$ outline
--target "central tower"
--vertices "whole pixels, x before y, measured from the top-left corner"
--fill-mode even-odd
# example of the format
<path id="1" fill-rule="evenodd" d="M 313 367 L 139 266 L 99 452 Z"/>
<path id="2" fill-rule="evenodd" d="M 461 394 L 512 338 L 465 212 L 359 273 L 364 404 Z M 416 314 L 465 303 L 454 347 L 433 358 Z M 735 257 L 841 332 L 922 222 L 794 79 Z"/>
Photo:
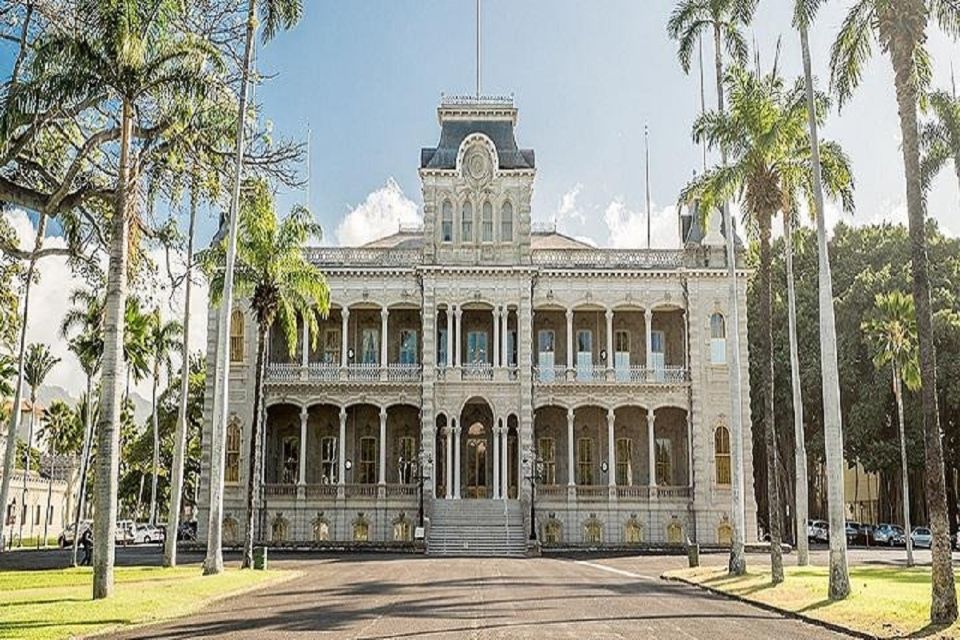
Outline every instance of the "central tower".
<path id="1" fill-rule="evenodd" d="M 535 168 L 534 150 L 518 148 L 515 132 L 518 113 L 511 98 L 471 97 L 444 97 L 438 110 L 441 133 L 438 146 L 422 149 L 420 167 L 424 206 L 424 259 L 429 264 L 480 264 L 503 265 L 526 264 L 530 263 L 531 202 Z"/>

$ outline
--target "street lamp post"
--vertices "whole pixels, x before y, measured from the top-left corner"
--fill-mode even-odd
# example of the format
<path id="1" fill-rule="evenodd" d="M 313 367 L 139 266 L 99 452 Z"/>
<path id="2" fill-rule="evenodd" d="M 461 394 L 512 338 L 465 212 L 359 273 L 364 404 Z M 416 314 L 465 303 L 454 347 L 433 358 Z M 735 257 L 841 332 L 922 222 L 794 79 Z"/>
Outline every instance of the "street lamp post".
<path id="1" fill-rule="evenodd" d="M 543 461 L 532 449 L 528 454 L 529 457 L 525 456 L 523 461 L 524 467 L 529 470 L 529 474 L 526 479 L 530 480 L 531 486 L 530 517 L 531 525 L 529 541 L 533 542 L 537 542 L 535 506 L 536 496 L 536 482 L 541 476 L 543 468 Z"/>
<path id="2" fill-rule="evenodd" d="M 416 476 L 418 484 L 418 527 L 424 528 L 424 485 L 425 475 L 429 466 L 431 465 L 432 459 L 429 453 L 425 450 L 421 443 L 421 447 L 418 454 L 418 460 L 415 464 L 416 472 Z"/>

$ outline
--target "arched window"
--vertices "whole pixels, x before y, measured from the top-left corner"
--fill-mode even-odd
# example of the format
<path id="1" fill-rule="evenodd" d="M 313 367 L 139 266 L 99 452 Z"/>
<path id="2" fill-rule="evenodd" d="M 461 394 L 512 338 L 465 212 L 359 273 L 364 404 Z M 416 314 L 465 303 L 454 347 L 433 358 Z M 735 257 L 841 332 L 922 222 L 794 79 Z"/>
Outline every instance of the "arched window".
<path id="1" fill-rule="evenodd" d="M 671 523 L 667 527 L 667 542 L 671 544 L 681 544 L 683 541 L 683 528 L 679 521 L 674 517 Z"/>
<path id="2" fill-rule="evenodd" d="M 556 545 L 561 543 L 562 535 L 562 524 L 557 520 L 552 518 L 547 521 L 543 528 L 543 544 Z"/>
<path id="3" fill-rule="evenodd" d="M 223 521 L 222 526 L 222 539 L 225 544 L 235 544 L 239 541 L 238 532 L 238 523 L 233 517 L 228 515 Z"/>
<path id="4" fill-rule="evenodd" d="M 626 544 L 638 544 L 643 542 L 643 532 L 642 527 L 638 521 L 634 518 L 630 518 L 625 525 L 625 540 Z"/>
<path id="5" fill-rule="evenodd" d="M 441 236 L 441 242 L 449 243 L 453 241 L 453 206 L 449 200 L 444 200 L 442 207 Z"/>
<path id="6" fill-rule="evenodd" d="M 584 543 L 589 544 L 602 544 L 602 525 L 599 520 L 594 517 L 586 521 L 584 525 Z"/>
<path id="7" fill-rule="evenodd" d="M 328 521 L 323 518 L 318 517 L 313 524 L 314 542 L 324 542 L 329 541 L 330 537 Z"/>
<path id="8" fill-rule="evenodd" d="M 715 445 L 716 481 L 718 485 L 727 486 L 731 485 L 731 455 L 729 430 L 725 426 L 721 425 L 716 428 L 714 437 Z"/>
<path id="9" fill-rule="evenodd" d="M 396 542 L 408 542 L 412 540 L 412 531 L 410 521 L 403 516 L 401 516 L 393 522 L 393 540 Z"/>
<path id="10" fill-rule="evenodd" d="M 482 241 L 486 243 L 492 243 L 494 238 L 493 209 L 492 204 L 488 201 L 483 203 L 482 212 Z"/>
<path id="11" fill-rule="evenodd" d="M 578 438 L 577 445 L 577 484 L 588 486 L 593 484 L 593 442 L 592 438 L 586 437 Z"/>
<path id="12" fill-rule="evenodd" d="M 234 419 L 228 424 L 226 436 L 224 481 L 227 483 L 238 483 L 240 480 L 240 475 L 241 429 L 239 423 Z"/>
<path id="13" fill-rule="evenodd" d="M 272 542 L 283 542 L 287 541 L 288 531 L 288 523 L 281 513 L 277 515 L 272 522 L 271 529 L 272 536 L 271 537 Z"/>
<path id="14" fill-rule="evenodd" d="M 508 201 L 503 204 L 501 211 L 501 241 L 505 243 L 513 242 L 513 208 L 511 203 Z"/>
<path id="15" fill-rule="evenodd" d="M 358 520 L 353 523 L 353 540 L 359 542 L 365 542 L 369 541 L 369 525 L 363 518 Z"/>
<path id="16" fill-rule="evenodd" d="M 711 317 L 710 321 L 711 339 L 711 363 L 715 365 L 721 365 L 726 364 L 727 359 L 726 352 L 726 330 L 724 317 L 719 313 L 714 313 Z"/>
<path id="17" fill-rule="evenodd" d="M 231 362 L 239 363 L 243 362 L 244 350 L 244 318 L 243 313 L 238 309 L 234 309 L 231 315 L 230 332 L 230 358 Z"/>
<path id="18" fill-rule="evenodd" d="M 473 209 L 471 201 L 468 201 L 463 204 L 461 219 L 461 241 L 464 243 L 470 243 L 474 242 L 473 223 Z"/>

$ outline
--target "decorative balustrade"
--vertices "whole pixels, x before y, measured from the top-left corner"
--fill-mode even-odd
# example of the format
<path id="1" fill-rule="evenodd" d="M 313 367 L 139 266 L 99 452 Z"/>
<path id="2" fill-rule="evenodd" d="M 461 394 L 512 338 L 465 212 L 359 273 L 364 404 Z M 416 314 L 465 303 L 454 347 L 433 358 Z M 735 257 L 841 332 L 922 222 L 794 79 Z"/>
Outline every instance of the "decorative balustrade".
<path id="1" fill-rule="evenodd" d="M 387 368 L 387 380 L 393 382 L 419 382 L 421 379 L 421 369 L 420 365 L 396 364 L 390 364 Z"/>
<path id="2" fill-rule="evenodd" d="M 462 368 L 461 379 L 465 381 L 486 381 L 493 380 L 494 374 L 494 367 L 490 364 L 482 363 L 465 365 Z"/>
<path id="3" fill-rule="evenodd" d="M 590 500 L 607 499 L 609 495 L 609 489 L 607 486 L 587 485 L 577 485 L 575 488 L 577 498 L 580 499 Z"/>
<path id="4" fill-rule="evenodd" d="M 638 499 L 647 500 L 656 496 L 656 487 L 642 486 L 619 486 L 616 488 L 618 498 L 623 499 Z"/>
<path id="5" fill-rule="evenodd" d="M 378 494 L 379 485 L 375 484 L 345 484 L 345 496 L 349 498 L 376 498 Z"/>
<path id="6" fill-rule="evenodd" d="M 568 489 L 567 485 L 537 485 L 536 489 L 537 497 L 542 499 L 553 498 L 561 498 L 566 499 L 568 493 Z"/>
<path id="7" fill-rule="evenodd" d="M 291 363 L 270 363 L 267 367 L 266 376 L 268 380 L 277 381 L 293 381 L 300 379 L 301 367 L 299 364 Z"/>
<path id="8" fill-rule="evenodd" d="M 372 363 L 374 364 L 356 364 L 348 366 L 345 371 L 347 381 L 376 381 L 380 379 L 380 364 Z"/>
<path id="9" fill-rule="evenodd" d="M 534 381 L 546 384 L 565 382 L 566 376 L 566 368 L 562 366 L 552 366 L 547 365 L 543 366 L 534 366 Z"/>
<path id="10" fill-rule="evenodd" d="M 297 485 L 293 484 L 266 484 L 264 487 L 264 494 L 268 497 L 297 497 Z"/>
<path id="11" fill-rule="evenodd" d="M 382 267 L 411 267 L 422 263 L 423 258 L 421 250 L 415 249 L 387 248 L 382 249 L 368 248 L 351 248 L 313 247 L 304 249 L 308 259 L 314 264 L 330 267 L 344 267 L 348 268 L 369 266 Z"/>
<path id="12" fill-rule="evenodd" d="M 659 486 L 654 488 L 658 498 L 665 499 L 689 499 L 691 496 L 691 491 L 690 487 L 684 486 Z"/>
<path id="13" fill-rule="evenodd" d="M 415 484 L 388 484 L 386 487 L 386 497 L 417 497 L 418 493 L 418 486 Z"/>
<path id="14" fill-rule="evenodd" d="M 339 380 L 340 374 L 340 367 L 336 365 L 325 363 L 310 363 L 308 366 L 308 373 L 307 378 L 311 381 L 322 381 L 327 382 Z"/>
<path id="15" fill-rule="evenodd" d="M 598 249 L 579 249 L 573 250 L 541 249 L 532 252 L 532 263 L 537 266 L 561 268 L 610 268 L 643 269 L 674 269 L 682 266 L 684 255 L 682 250 L 620 250 Z"/>
<path id="16" fill-rule="evenodd" d="M 669 385 L 682 384 L 690 381 L 689 369 L 671 366 L 652 369 L 640 366 L 626 367 L 620 367 L 610 370 L 602 365 L 581 365 L 574 368 L 572 381 L 583 384 L 602 383 Z M 539 384 L 563 384 L 571 381 L 568 376 L 566 367 L 555 365 L 553 366 L 535 366 L 533 371 L 534 381 Z"/>
<path id="17" fill-rule="evenodd" d="M 578 365 L 575 370 L 575 377 L 577 382 L 585 383 L 606 382 L 606 367 L 602 365 Z"/>
<path id="18" fill-rule="evenodd" d="M 305 492 L 306 498 L 336 498 L 338 494 L 338 485 L 334 484 L 321 484 L 319 485 L 307 485 L 305 488 Z"/>

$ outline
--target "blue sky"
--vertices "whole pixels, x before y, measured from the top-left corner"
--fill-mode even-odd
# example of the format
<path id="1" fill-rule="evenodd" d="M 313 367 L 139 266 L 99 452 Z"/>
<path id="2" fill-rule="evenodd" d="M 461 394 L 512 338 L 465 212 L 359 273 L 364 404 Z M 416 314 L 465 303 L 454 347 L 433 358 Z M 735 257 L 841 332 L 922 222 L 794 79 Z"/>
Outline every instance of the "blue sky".
<path id="1" fill-rule="evenodd" d="M 700 165 L 700 155 L 690 139 L 690 126 L 699 109 L 698 79 L 684 75 L 675 60 L 675 44 L 666 37 L 665 24 L 674 3 L 661 0 L 484 0 L 484 90 L 488 93 L 513 93 L 520 111 L 519 142 L 538 151 L 538 174 L 534 203 L 534 219 L 550 220 L 560 212 L 562 228 L 605 245 L 624 238 L 610 237 L 611 206 L 623 222 L 643 215 L 644 195 L 642 143 L 645 122 L 651 127 L 652 195 L 657 211 L 672 205 L 681 186 Z M 417 205 L 421 202 L 417 166 L 420 147 L 434 145 L 439 135 L 435 110 L 441 94 L 472 91 L 474 82 L 474 0 L 307 0 L 304 20 L 294 31 L 281 35 L 258 54 L 261 70 L 274 76 L 257 94 L 277 132 L 304 138 L 308 121 L 312 129 L 311 207 L 327 230 L 327 242 L 336 242 L 336 229 L 344 216 L 392 178 Z M 858 221 L 905 220 L 898 123 L 888 59 L 878 53 L 869 66 L 860 92 L 840 115 L 832 115 L 823 135 L 841 142 L 853 158 L 858 180 Z M 789 76 L 800 74 L 798 37 L 789 29 L 789 2 L 765 0 L 747 37 L 758 44 L 764 69 L 771 65 L 778 37 L 783 37 L 782 67 Z M 825 8 L 812 35 L 816 74 L 825 81 L 828 75 L 827 52 L 850 1 L 836 0 Z M 945 173 L 930 199 L 930 211 L 954 234 L 959 233 L 957 181 Z M 948 86 L 950 58 L 958 52 L 955 44 L 935 35 L 930 43 L 937 62 L 937 85 Z M 715 104 L 713 84 L 708 74 L 708 104 Z M 673 226 L 665 211 L 654 223 Z M 629 235 L 637 228 L 628 224 L 614 230 Z"/>

